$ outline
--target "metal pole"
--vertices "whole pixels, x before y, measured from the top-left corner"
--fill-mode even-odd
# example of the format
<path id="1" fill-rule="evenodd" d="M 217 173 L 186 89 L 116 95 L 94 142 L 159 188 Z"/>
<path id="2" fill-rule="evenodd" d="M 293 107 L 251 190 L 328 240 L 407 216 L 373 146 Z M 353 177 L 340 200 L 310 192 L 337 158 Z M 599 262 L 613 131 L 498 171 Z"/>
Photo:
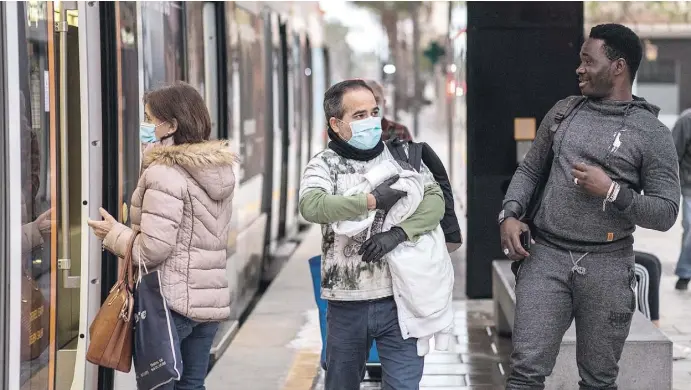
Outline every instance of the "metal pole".
<path id="1" fill-rule="evenodd" d="M 412 110 L 413 108 L 413 133 L 416 139 L 419 135 L 419 116 L 421 97 L 420 63 L 419 59 L 420 53 L 420 38 L 419 15 L 421 8 L 419 5 L 413 8 L 412 16 L 413 28 L 413 60 L 414 96 Z"/>
<path id="2" fill-rule="evenodd" d="M 55 23 L 55 29 L 59 34 L 59 131 L 60 165 L 59 173 L 60 179 L 60 221 L 61 225 L 60 234 L 60 257 L 58 261 L 59 269 L 70 270 L 70 250 L 69 197 L 68 164 L 69 160 L 68 153 L 68 122 L 67 103 L 68 99 L 67 90 L 67 32 L 68 28 L 67 17 L 67 4 L 60 2 L 60 20 Z"/>
<path id="3" fill-rule="evenodd" d="M 69 205 L 69 160 L 68 133 L 69 135 L 67 76 L 67 35 L 68 31 L 67 10 L 77 10 L 76 2 L 61 1 L 60 6 L 60 21 L 55 23 L 55 32 L 59 33 L 60 40 L 59 53 L 59 127 L 60 161 L 59 173 L 60 179 L 60 244 L 59 248 L 60 256 L 58 260 L 58 269 L 63 270 L 63 288 L 80 288 L 80 276 L 71 276 L 71 261 Z"/>

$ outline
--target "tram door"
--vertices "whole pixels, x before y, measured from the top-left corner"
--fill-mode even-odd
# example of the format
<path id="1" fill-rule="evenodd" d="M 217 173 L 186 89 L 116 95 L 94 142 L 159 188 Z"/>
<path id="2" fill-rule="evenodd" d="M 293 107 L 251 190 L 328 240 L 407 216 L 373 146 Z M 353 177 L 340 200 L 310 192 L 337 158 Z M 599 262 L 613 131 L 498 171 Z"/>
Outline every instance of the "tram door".
<path id="1" fill-rule="evenodd" d="M 20 89 L 22 100 L 22 170 L 23 228 L 32 227 L 22 245 L 24 278 L 22 285 L 22 310 L 27 312 L 30 331 L 23 333 L 20 381 L 22 390 L 71 390 L 77 359 L 77 347 L 80 337 L 80 285 L 82 242 L 82 136 L 81 132 L 78 15 L 76 2 L 30 2 L 18 2 L 19 36 L 27 42 L 19 50 Z"/>

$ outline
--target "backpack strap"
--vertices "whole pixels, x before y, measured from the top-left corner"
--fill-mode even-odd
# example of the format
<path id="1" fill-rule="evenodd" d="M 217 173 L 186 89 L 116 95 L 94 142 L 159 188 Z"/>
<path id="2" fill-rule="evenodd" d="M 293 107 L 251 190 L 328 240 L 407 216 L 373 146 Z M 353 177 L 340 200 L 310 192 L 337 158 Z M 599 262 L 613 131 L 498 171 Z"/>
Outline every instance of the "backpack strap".
<path id="1" fill-rule="evenodd" d="M 386 141 L 385 143 L 393 157 L 397 160 L 402 161 L 409 163 L 409 158 L 405 151 L 403 146 L 402 141 L 396 137 Z"/>
<path id="2" fill-rule="evenodd" d="M 420 172 L 422 161 L 422 156 L 423 144 L 410 141 L 403 141 L 396 137 L 385 142 L 391 154 L 396 160 L 405 162 L 409 164 L 418 172 Z M 408 143 L 408 151 L 406 152 L 403 145 L 404 143 Z"/>
<path id="3" fill-rule="evenodd" d="M 555 134 L 563 120 L 569 116 L 578 106 L 586 100 L 585 96 L 573 95 L 575 96 L 570 96 L 563 100 L 557 109 L 555 116 L 554 121 L 550 128 L 551 133 L 552 137 Z"/>
<path id="4" fill-rule="evenodd" d="M 420 172 L 422 160 L 422 156 L 423 144 L 421 143 L 409 142 L 408 147 L 409 164 L 411 164 L 414 169 L 418 172 Z"/>
<path id="5" fill-rule="evenodd" d="M 533 221 L 541 204 L 546 184 L 549 179 L 554 158 L 554 149 L 552 145 L 556 133 L 564 119 L 571 115 L 575 109 L 581 105 L 587 99 L 583 96 L 572 96 L 560 101 L 557 106 L 554 121 L 550 127 L 548 135 L 550 142 L 550 146 L 541 171 L 541 179 L 539 180 L 528 205 L 524 211 L 525 213 L 522 219 L 529 225 L 531 230 L 536 231 L 532 221 Z"/>

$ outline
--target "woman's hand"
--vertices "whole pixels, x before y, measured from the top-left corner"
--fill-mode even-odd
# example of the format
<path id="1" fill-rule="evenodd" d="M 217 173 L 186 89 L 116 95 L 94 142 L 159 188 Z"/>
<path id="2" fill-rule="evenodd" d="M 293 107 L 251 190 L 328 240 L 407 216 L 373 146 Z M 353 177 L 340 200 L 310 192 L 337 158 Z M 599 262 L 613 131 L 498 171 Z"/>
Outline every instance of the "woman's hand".
<path id="1" fill-rule="evenodd" d="M 41 214 L 35 221 L 38 229 L 41 234 L 49 234 L 51 231 L 52 225 L 54 221 L 51 218 L 52 213 L 52 209 L 48 209 L 48 210 Z"/>
<path id="2" fill-rule="evenodd" d="M 106 210 L 101 207 L 99 211 L 103 219 L 102 221 L 88 220 L 88 225 L 92 228 L 94 233 L 99 239 L 103 240 L 117 222 L 114 217 L 109 214 Z"/>

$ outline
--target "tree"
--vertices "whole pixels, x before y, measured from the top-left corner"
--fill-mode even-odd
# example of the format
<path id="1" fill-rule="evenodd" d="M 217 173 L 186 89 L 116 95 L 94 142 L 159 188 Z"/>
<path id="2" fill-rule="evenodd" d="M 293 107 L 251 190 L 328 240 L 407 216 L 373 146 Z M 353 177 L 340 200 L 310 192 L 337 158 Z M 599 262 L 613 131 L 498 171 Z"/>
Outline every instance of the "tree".
<path id="1" fill-rule="evenodd" d="M 691 21 L 691 8 L 687 2 L 681 1 L 657 1 L 635 2 L 596 2 L 592 1 L 586 3 L 585 12 L 586 25 L 592 25 L 602 23 L 611 22 L 625 24 L 650 24 L 687 23 Z"/>

